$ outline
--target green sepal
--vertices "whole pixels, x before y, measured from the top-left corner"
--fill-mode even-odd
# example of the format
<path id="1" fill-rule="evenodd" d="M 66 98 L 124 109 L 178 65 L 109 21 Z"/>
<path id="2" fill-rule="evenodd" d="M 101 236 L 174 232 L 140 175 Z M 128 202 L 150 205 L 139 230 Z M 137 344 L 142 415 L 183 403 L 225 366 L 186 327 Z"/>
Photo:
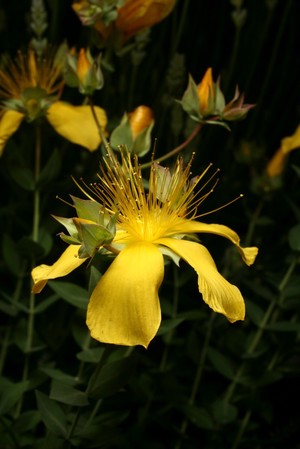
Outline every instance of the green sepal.
<path id="1" fill-rule="evenodd" d="M 115 128 L 111 134 L 110 139 L 110 143 L 112 147 L 116 150 L 121 146 L 126 146 L 129 150 L 131 153 L 133 146 L 133 137 L 132 132 L 127 114 L 125 113 L 119 125 Z"/>
<path id="2" fill-rule="evenodd" d="M 98 250 L 98 248 L 105 244 L 109 244 L 113 240 L 114 236 L 106 227 L 96 224 L 86 224 L 79 221 L 76 221 L 78 232 L 80 238 L 82 243 L 78 253 L 80 258 L 85 257 L 93 257 Z"/>
<path id="3" fill-rule="evenodd" d="M 218 82 L 216 82 L 214 87 L 215 89 L 215 108 L 218 113 L 222 113 L 222 112 L 224 109 L 226 104 L 225 102 L 225 98 L 222 92 Z"/>
<path id="4" fill-rule="evenodd" d="M 100 222 L 100 213 L 103 208 L 101 204 L 94 200 L 86 200 L 70 195 L 77 213 L 77 216 L 80 218 L 93 221 L 93 222 L 98 223 Z"/>
<path id="5" fill-rule="evenodd" d="M 153 119 L 152 123 L 139 133 L 136 138 L 133 144 L 133 153 L 137 154 L 140 158 L 141 157 L 148 153 L 151 148 L 151 133 L 154 125 L 154 121 Z"/>
<path id="6" fill-rule="evenodd" d="M 78 232 L 77 228 L 74 223 L 72 218 L 59 217 L 59 216 L 52 215 L 52 217 L 66 228 L 72 238 L 80 243 L 78 240 Z M 65 235 L 64 234 L 60 234 L 60 237 L 65 241 L 63 237 L 61 237 Z M 69 236 L 64 236 L 67 237 Z"/>
<path id="7" fill-rule="evenodd" d="M 59 236 L 65 243 L 72 245 L 81 244 L 81 241 L 78 239 L 74 237 L 69 236 L 63 233 L 60 233 Z"/>
<path id="8" fill-rule="evenodd" d="M 198 94 L 197 90 L 197 86 L 191 75 L 189 75 L 188 87 L 184 93 L 181 101 L 178 100 L 184 110 L 191 118 L 197 122 L 201 122 L 202 121 L 202 117 L 200 111 L 200 103 Z"/>

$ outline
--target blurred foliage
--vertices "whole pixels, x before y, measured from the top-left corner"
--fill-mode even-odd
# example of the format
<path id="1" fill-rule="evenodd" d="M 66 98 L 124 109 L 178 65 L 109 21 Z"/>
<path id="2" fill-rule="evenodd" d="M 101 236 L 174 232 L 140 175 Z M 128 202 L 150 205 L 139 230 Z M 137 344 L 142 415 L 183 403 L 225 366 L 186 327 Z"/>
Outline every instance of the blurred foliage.
<path id="1" fill-rule="evenodd" d="M 78 193 L 70 175 L 92 183 L 98 170 L 99 152 L 92 153 L 61 139 L 46 122 L 42 122 L 42 169 L 38 180 L 34 176 L 35 127 L 25 122 L 7 144 L 0 162 L 1 201 L 0 210 L 1 235 L 0 354 L 0 449 L 39 448 L 186 449 L 198 448 L 217 449 L 299 449 L 300 317 L 300 215 L 299 200 L 300 152 L 292 151 L 283 173 L 275 179 L 265 177 L 265 166 L 279 147 L 281 139 L 292 134 L 300 122 L 299 55 L 299 29 L 300 3 L 296 0 L 277 1 L 179 0 L 172 14 L 147 32 L 133 38 L 134 45 L 121 53 L 105 52 L 102 62 L 104 88 L 94 93 L 93 102 L 107 111 L 109 133 L 118 125 L 124 113 L 144 104 L 153 108 L 155 120 L 152 137 L 156 139 L 156 157 L 162 156 L 187 140 L 195 126 L 175 100 L 181 98 L 186 88 L 189 72 L 198 84 L 208 66 L 221 76 L 221 85 L 227 98 L 232 98 L 237 83 L 248 102 L 257 104 L 244 121 L 231 124 L 231 130 L 206 125 L 181 153 L 186 161 L 195 150 L 193 169 L 195 175 L 210 162 L 221 169 L 220 181 L 213 194 L 203 205 L 203 213 L 215 210 L 243 192 L 243 199 L 206 217 L 207 222 L 223 223 L 239 231 L 244 245 L 256 245 L 261 249 L 253 268 L 244 267 L 226 242 L 204 235 L 201 240 L 208 246 L 224 276 L 240 288 L 245 299 L 247 312 L 246 321 L 230 324 L 224 317 L 215 315 L 201 300 L 193 270 L 181 260 L 181 269 L 167 264 L 165 279 L 160 291 L 163 319 L 159 332 L 147 350 L 103 345 L 90 339 L 85 323 L 85 315 L 89 294 L 107 263 L 100 257 L 96 268 L 78 270 L 65 280 L 52 281 L 39 297 L 32 299 L 30 272 L 35 263 L 52 263 L 65 246 L 56 235 L 62 228 L 50 215 L 70 216 L 70 206 L 56 199 L 57 195 L 69 203 L 69 195 Z M 44 3 L 48 25 L 43 34 L 53 46 L 65 41 L 78 49 L 89 46 L 97 53 L 102 49 L 96 31 L 82 25 L 72 9 L 70 0 L 49 0 Z M 31 1 L 1 0 L 0 5 L 0 53 L 14 56 L 18 49 L 26 49 L 33 36 L 30 20 Z M 33 196 L 38 188 L 40 195 L 40 224 L 38 241 L 32 239 Z M 65 86 L 63 98 L 78 105 L 83 101 L 79 93 Z"/>

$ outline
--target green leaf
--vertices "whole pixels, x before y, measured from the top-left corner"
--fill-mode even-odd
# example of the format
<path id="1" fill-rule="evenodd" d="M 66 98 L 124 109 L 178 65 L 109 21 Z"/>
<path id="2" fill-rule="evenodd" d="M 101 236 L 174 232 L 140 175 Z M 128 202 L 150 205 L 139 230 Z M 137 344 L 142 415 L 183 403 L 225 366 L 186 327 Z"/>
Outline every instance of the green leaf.
<path id="1" fill-rule="evenodd" d="M 35 310 L 35 314 L 38 314 L 46 310 L 47 309 L 56 302 L 58 301 L 59 297 L 57 294 L 54 294 L 52 295 L 46 299 L 41 300 L 39 304 L 36 305 Z"/>
<path id="2" fill-rule="evenodd" d="M 108 363 L 102 367 L 100 372 L 95 379 L 94 375 L 90 380 L 89 389 L 89 396 L 98 398 L 102 397 L 106 397 L 114 393 L 120 389 L 129 379 L 135 367 L 134 360 L 132 356 L 128 356 L 119 360 Z"/>
<path id="3" fill-rule="evenodd" d="M 42 187 L 48 184 L 56 178 L 59 173 L 61 169 L 61 152 L 56 149 L 55 148 L 52 152 L 50 157 L 44 166 L 40 174 L 38 181 L 38 187 Z"/>
<path id="4" fill-rule="evenodd" d="M 71 283 L 60 281 L 49 281 L 48 283 L 52 290 L 61 298 L 67 302 L 80 309 L 86 310 L 88 302 L 88 292 L 83 288 L 78 286 Z"/>
<path id="5" fill-rule="evenodd" d="M 32 171 L 26 168 L 27 167 L 23 167 L 16 165 L 11 165 L 10 167 L 9 165 L 9 170 L 11 178 L 21 187 L 25 190 L 28 191 L 34 191 L 35 187 L 34 175 L 33 175 Z"/>
<path id="6" fill-rule="evenodd" d="M 104 350 L 104 348 L 98 347 L 96 348 L 89 348 L 79 352 L 76 356 L 78 359 L 84 362 L 91 363 L 98 363 L 100 360 L 103 354 Z"/>
<path id="7" fill-rule="evenodd" d="M 24 393 L 28 388 L 29 384 L 28 381 L 23 382 L 15 383 L 10 382 L 2 378 L 0 384 L 0 415 L 4 414 L 10 411 L 17 403 L 21 398 Z"/>
<path id="8" fill-rule="evenodd" d="M 296 251 L 300 251 L 300 224 L 297 225 L 290 229 L 288 236 L 288 238 L 289 244 L 292 250 Z"/>
<path id="9" fill-rule="evenodd" d="M 264 317 L 265 313 L 262 308 L 257 305 L 251 301 L 248 300 L 247 299 L 246 304 L 247 315 L 250 319 L 256 326 L 260 326 L 261 323 Z"/>
<path id="10" fill-rule="evenodd" d="M 36 410 L 31 410 L 33 411 L 28 411 L 24 413 L 14 422 L 13 427 L 14 431 L 16 434 L 20 434 L 25 433 L 34 429 L 41 420 L 41 416 L 39 412 Z"/>
<path id="11" fill-rule="evenodd" d="M 224 401 L 218 400 L 212 406 L 213 415 L 215 419 L 219 424 L 224 425 L 232 422 L 235 421 L 238 413 L 238 411 L 237 407 L 227 403 L 222 402 Z"/>
<path id="12" fill-rule="evenodd" d="M 20 256 L 18 252 L 18 246 L 16 242 L 8 235 L 4 233 L 3 240 L 3 245 L 2 249 L 3 259 L 5 263 L 9 269 L 14 275 L 19 276 L 21 271 L 21 261 Z"/>
<path id="13" fill-rule="evenodd" d="M 215 369 L 225 377 L 231 380 L 234 379 L 235 375 L 235 370 L 229 358 L 228 358 L 223 355 L 218 351 L 212 348 L 208 348 L 208 357 L 215 368 Z"/>
<path id="14" fill-rule="evenodd" d="M 281 322 L 277 322 L 269 324 L 265 327 L 265 329 L 273 331 L 284 332 L 300 332 L 300 323 L 298 322 L 293 322 L 283 321 L 279 321 Z"/>
<path id="15" fill-rule="evenodd" d="M 76 379 L 72 376 L 69 375 L 58 369 L 53 368 L 50 366 L 44 366 L 40 367 L 40 370 L 52 379 L 56 380 L 68 385 L 72 385 L 73 386 L 77 384 L 77 383 Z"/>
<path id="16" fill-rule="evenodd" d="M 61 407 L 53 400 L 40 391 L 36 391 L 36 397 L 38 409 L 41 415 L 43 421 L 46 427 L 53 433 L 58 436 L 66 438 L 67 434 L 67 422 L 66 417 Z"/>
<path id="17" fill-rule="evenodd" d="M 187 405 L 183 407 L 183 410 L 186 416 L 192 424 L 201 429 L 212 430 L 215 428 L 215 425 L 211 415 L 206 409 L 202 408 L 192 405 Z"/>
<path id="18" fill-rule="evenodd" d="M 69 385 L 53 379 L 50 394 L 50 399 L 52 399 L 62 403 L 80 407 L 81 406 L 86 406 L 90 404 L 85 393 L 76 389 Z"/>
<path id="19" fill-rule="evenodd" d="M 171 330 L 175 328 L 184 321 L 184 318 L 174 318 L 172 319 L 167 319 L 163 320 L 158 332 L 157 335 L 163 335 L 167 333 Z"/>

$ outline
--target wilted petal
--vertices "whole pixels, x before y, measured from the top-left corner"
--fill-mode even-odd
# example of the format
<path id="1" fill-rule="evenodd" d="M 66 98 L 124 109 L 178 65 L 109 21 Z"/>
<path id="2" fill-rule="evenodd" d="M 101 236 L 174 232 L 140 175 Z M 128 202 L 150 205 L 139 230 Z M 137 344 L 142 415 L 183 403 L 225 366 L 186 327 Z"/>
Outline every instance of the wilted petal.
<path id="1" fill-rule="evenodd" d="M 194 268 L 198 275 L 198 281 L 199 291 L 202 293 L 203 299 L 214 311 L 225 315 L 230 322 L 234 322 L 238 320 L 243 320 L 245 315 L 245 306 L 243 298 L 238 288 L 227 281 L 218 271 L 213 259 L 207 249 L 201 244 L 185 240 L 166 238 L 160 239 L 160 244 L 164 245 L 171 249 L 181 257 Z"/>
<path id="2" fill-rule="evenodd" d="M 163 262 L 163 257 L 159 250 L 152 244 L 144 242 L 139 242 L 130 245 L 120 252 L 98 283 L 91 296 L 87 313 L 87 324 L 91 332 L 91 336 L 101 342 L 131 346 L 136 345 L 148 346 L 158 330 L 161 320 L 161 313 L 158 295 L 158 290 L 163 278 L 164 269 Z"/>
<path id="3" fill-rule="evenodd" d="M 3 113 L 3 114 L 0 119 L 0 156 L 2 155 L 3 151 L 4 148 L 7 141 L 11 136 L 19 127 L 24 117 L 24 114 L 14 110 L 8 110 Z"/>
<path id="4" fill-rule="evenodd" d="M 96 123 L 89 106 L 76 106 L 63 102 L 58 101 L 52 104 L 48 110 L 47 115 L 48 120 L 58 133 L 71 142 L 82 146 L 91 151 L 93 151 L 97 149 L 101 141 L 101 138 Z M 107 122 L 107 119 L 105 111 L 99 107 L 95 107 L 95 111 L 99 122 L 103 130 L 103 133 Z"/>
<path id="5" fill-rule="evenodd" d="M 80 247 L 79 245 L 69 245 L 67 249 L 63 253 L 57 261 L 51 266 L 43 264 L 38 266 L 33 269 L 31 273 L 34 284 L 32 291 L 34 293 L 40 293 L 46 284 L 48 280 L 53 279 L 64 276 L 68 274 L 81 265 L 86 259 L 78 257 L 78 251 Z"/>
<path id="6" fill-rule="evenodd" d="M 237 233 L 230 228 L 224 225 L 216 224 L 208 224 L 191 220 L 187 220 L 180 228 L 178 231 L 179 234 L 196 233 L 210 233 L 218 235 L 224 237 L 228 239 L 236 246 L 242 257 L 245 263 L 249 266 L 253 264 L 258 253 L 258 247 L 240 247 L 240 239 Z"/>

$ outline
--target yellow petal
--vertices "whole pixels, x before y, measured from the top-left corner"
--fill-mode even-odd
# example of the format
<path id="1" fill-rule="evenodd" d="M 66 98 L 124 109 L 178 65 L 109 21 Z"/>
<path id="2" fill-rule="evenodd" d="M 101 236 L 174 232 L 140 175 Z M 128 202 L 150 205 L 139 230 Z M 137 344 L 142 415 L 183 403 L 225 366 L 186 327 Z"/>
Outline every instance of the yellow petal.
<path id="1" fill-rule="evenodd" d="M 214 84 L 212 74 L 212 68 L 208 68 L 205 73 L 202 79 L 197 88 L 200 104 L 200 112 L 205 113 L 209 105 L 209 100 L 213 97 L 214 93 Z"/>
<path id="2" fill-rule="evenodd" d="M 161 321 L 161 313 L 158 295 L 158 290 L 163 278 L 164 269 L 162 253 L 153 245 L 145 242 L 131 244 L 122 250 L 99 281 L 91 296 L 87 313 L 87 324 L 91 332 L 91 336 L 101 342 L 131 346 L 140 345 L 147 347 L 156 334 Z"/>
<path id="3" fill-rule="evenodd" d="M 199 291 L 202 293 L 203 299 L 214 311 L 225 315 L 230 322 L 234 322 L 238 320 L 243 320 L 245 316 L 245 306 L 243 298 L 238 288 L 227 281 L 218 271 L 213 259 L 207 249 L 201 244 L 185 240 L 181 240 L 168 238 L 163 238 L 159 242 L 175 252 L 194 268 L 198 275 L 198 281 Z"/>
<path id="4" fill-rule="evenodd" d="M 273 156 L 268 163 L 266 167 L 266 173 L 269 178 L 272 178 L 281 175 L 284 169 L 286 161 L 287 156 L 280 148 Z"/>
<path id="5" fill-rule="evenodd" d="M 240 239 L 237 233 L 230 228 L 224 225 L 216 224 L 209 224 L 196 221 L 192 220 L 187 220 L 178 230 L 178 234 L 197 233 L 210 233 L 218 235 L 226 238 L 230 240 L 237 248 L 243 259 L 245 263 L 249 266 L 253 264 L 258 253 L 258 247 L 240 247 Z"/>
<path id="6" fill-rule="evenodd" d="M 48 280 L 53 279 L 64 276 L 68 274 L 81 265 L 86 259 L 84 258 L 79 258 L 78 255 L 79 245 L 69 245 L 67 249 L 63 253 L 57 261 L 51 266 L 43 264 L 38 266 L 33 269 L 31 273 L 34 284 L 32 291 L 34 293 L 40 293 L 46 284 Z"/>
<path id="7" fill-rule="evenodd" d="M 3 112 L 3 114 L 0 119 L 0 156 L 2 155 L 4 147 L 7 141 L 16 130 L 17 130 L 21 123 L 24 117 L 24 114 L 14 110 L 8 110 Z"/>
<path id="8" fill-rule="evenodd" d="M 281 140 L 281 146 L 280 148 L 283 152 L 285 154 L 289 153 L 292 150 L 300 147 L 300 125 L 299 125 L 292 136 L 286 137 L 285 138 Z"/>
<path id="9" fill-rule="evenodd" d="M 73 143 L 80 145 L 91 151 L 93 151 L 97 149 L 101 141 L 99 132 L 90 108 L 89 106 L 76 106 L 63 102 L 58 101 L 52 104 L 48 110 L 47 115 L 48 120 L 55 129 L 57 133 Z M 95 107 L 95 111 L 99 122 L 104 131 L 107 121 L 106 114 L 104 110 L 98 107 Z"/>

